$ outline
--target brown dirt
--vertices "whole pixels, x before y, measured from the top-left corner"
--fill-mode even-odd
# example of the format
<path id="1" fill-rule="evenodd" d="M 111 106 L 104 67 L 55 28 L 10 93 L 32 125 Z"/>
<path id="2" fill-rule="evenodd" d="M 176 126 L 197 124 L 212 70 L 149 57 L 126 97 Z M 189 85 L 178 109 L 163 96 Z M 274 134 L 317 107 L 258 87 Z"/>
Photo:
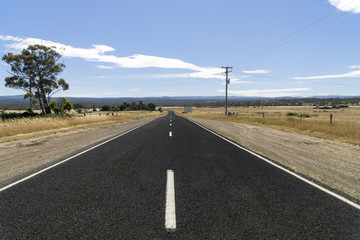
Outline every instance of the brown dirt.
<path id="1" fill-rule="evenodd" d="M 20 137 L 21 140 L 0 143 L 0 181 L 3 181 L 17 175 L 51 161 L 62 157 L 80 149 L 102 140 L 119 134 L 139 125 L 144 124 L 152 119 L 143 119 L 141 120 L 108 125 L 102 125 L 71 130 L 58 129 L 58 131 L 34 137 L 34 135 L 30 138 Z"/>
<path id="2" fill-rule="evenodd" d="M 354 146 L 349 144 L 297 134 L 285 132 L 278 130 L 238 123 L 204 119 L 194 118 L 191 119 L 210 129 L 230 139 L 251 150 L 288 167 L 299 173 L 310 177 L 324 184 L 356 198 L 360 200 L 360 146 Z"/>

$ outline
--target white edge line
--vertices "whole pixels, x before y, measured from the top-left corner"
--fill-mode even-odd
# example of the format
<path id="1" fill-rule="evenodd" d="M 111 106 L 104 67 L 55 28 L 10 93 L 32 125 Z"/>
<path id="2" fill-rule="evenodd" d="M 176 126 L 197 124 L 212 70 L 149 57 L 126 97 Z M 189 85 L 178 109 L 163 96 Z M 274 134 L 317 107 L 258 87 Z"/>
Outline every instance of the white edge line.
<path id="1" fill-rule="evenodd" d="M 167 170 L 167 176 L 166 193 L 166 197 L 165 216 L 165 227 L 167 231 L 171 232 L 176 230 L 176 218 L 175 201 L 175 197 L 174 178 L 174 172 L 171 170 Z"/>
<path id="2" fill-rule="evenodd" d="M 252 152 L 252 151 L 241 146 L 231 141 L 220 135 L 205 127 L 190 119 L 184 118 L 190 121 L 204 129 L 210 132 L 228 142 L 243 150 L 244 150 L 259 158 L 276 167 L 307 183 L 312 186 L 317 188 L 322 191 L 356 208 L 360 211 L 360 205 L 346 198 L 327 189 L 303 177 L 269 160 L 256 153 Z"/>
<path id="3" fill-rule="evenodd" d="M 72 159 L 81 155 L 98 147 L 111 141 L 124 135 L 141 127 L 157 119 L 157 118 L 154 119 L 146 123 L 140 125 L 122 133 L 109 139 L 94 146 L 81 152 L 74 155 L 61 161 L 43 169 L 26 177 L 25 177 L 10 184 L 5 186 L 5 187 L 0 188 L 0 192 L 1 192 L 20 183 L 25 181 L 50 169 L 55 167 Z"/>

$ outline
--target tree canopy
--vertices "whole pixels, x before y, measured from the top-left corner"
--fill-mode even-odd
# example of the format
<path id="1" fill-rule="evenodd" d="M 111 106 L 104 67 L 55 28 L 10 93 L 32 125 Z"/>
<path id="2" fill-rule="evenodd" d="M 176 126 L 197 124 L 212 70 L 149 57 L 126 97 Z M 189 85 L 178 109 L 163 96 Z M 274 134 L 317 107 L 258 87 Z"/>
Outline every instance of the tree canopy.
<path id="1" fill-rule="evenodd" d="M 23 49 L 21 54 L 16 55 L 9 53 L 3 56 L 2 60 L 9 64 L 11 67 L 10 76 L 5 78 L 5 86 L 10 88 L 21 89 L 26 92 L 23 98 L 30 98 L 30 108 L 34 102 L 39 106 L 43 113 L 51 113 L 50 105 L 50 97 L 57 92 L 61 90 L 65 90 L 69 89 L 69 84 L 62 78 L 58 79 L 57 76 L 62 72 L 65 67 L 64 63 L 58 63 L 62 55 L 55 51 L 55 47 L 49 47 L 41 45 L 30 45 L 27 49 Z M 34 98 L 38 100 L 36 102 Z"/>

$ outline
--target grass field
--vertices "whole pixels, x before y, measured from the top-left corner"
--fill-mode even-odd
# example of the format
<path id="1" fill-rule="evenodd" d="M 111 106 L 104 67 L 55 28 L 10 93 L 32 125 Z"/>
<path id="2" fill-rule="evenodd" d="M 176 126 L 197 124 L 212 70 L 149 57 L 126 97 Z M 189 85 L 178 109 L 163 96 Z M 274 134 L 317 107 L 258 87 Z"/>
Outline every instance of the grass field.
<path id="1" fill-rule="evenodd" d="M 183 108 L 169 108 L 166 110 L 173 110 L 180 114 L 186 115 L 190 117 L 201 118 L 225 121 L 230 121 L 255 125 L 273 128 L 289 132 L 304 134 L 312 136 L 360 145 L 360 107 L 354 106 L 342 109 L 315 109 L 311 106 L 307 107 L 295 107 L 297 106 L 287 107 L 278 106 L 276 107 L 265 107 L 255 108 L 251 107 L 247 108 L 242 107 L 238 108 L 229 108 L 228 111 L 236 114 L 233 116 L 224 116 L 225 108 L 194 108 L 192 113 L 182 114 Z M 333 117 L 332 125 L 330 124 L 330 113 Z"/>
<path id="2" fill-rule="evenodd" d="M 4 140 L 10 137 L 53 130 L 66 130 L 78 127 L 85 127 L 99 125 L 119 123 L 137 120 L 145 118 L 155 117 L 161 115 L 161 113 L 157 111 L 152 112 L 144 111 L 128 111 L 124 112 L 120 112 L 112 114 L 112 112 L 101 112 L 87 113 L 86 116 L 82 115 L 77 115 L 67 118 L 55 118 L 57 117 L 45 118 L 40 117 L 32 118 L 16 119 L 3 121 L 3 123 L 0 119 L 0 140 L 3 139 Z"/>

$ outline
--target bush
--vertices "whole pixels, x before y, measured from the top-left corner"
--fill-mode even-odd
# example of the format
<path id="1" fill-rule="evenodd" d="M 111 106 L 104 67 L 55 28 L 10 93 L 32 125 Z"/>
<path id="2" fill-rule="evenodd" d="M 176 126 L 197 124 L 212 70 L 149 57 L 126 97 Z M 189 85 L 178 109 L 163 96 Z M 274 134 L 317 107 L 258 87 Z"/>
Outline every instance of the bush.
<path id="1" fill-rule="evenodd" d="M 297 117 L 304 118 L 310 118 L 310 115 L 308 114 L 300 114 L 296 116 L 299 116 Z"/>
<path id="2" fill-rule="evenodd" d="M 110 111 L 110 106 L 109 105 L 106 105 L 102 106 L 100 111 Z"/>
<path id="3" fill-rule="evenodd" d="M 86 107 L 81 103 L 76 103 L 73 105 L 73 109 L 83 109 Z"/>
<path id="4" fill-rule="evenodd" d="M 2 121 L 10 119 L 29 118 L 32 117 L 36 117 L 40 116 L 40 114 L 32 112 L 25 112 L 23 113 L 1 113 L 1 117 Z"/>
<path id="5" fill-rule="evenodd" d="M 290 112 L 285 115 L 287 116 L 298 116 L 298 114 L 296 113 Z"/>
<path id="6" fill-rule="evenodd" d="M 154 103 L 150 102 L 149 104 L 148 102 L 147 109 L 150 111 L 154 111 L 156 107 L 156 105 Z"/>

